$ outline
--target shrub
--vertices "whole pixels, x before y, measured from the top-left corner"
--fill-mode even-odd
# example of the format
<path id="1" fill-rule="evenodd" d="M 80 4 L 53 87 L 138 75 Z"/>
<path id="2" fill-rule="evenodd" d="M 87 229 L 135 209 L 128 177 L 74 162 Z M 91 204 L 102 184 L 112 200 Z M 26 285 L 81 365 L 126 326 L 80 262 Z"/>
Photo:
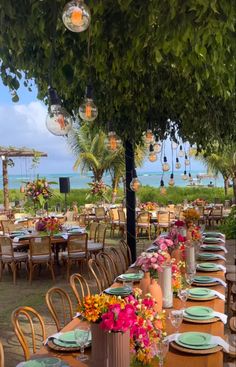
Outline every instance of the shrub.
<path id="1" fill-rule="evenodd" d="M 221 231 L 225 234 L 227 239 L 236 239 L 236 206 L 234 206 L 231 210 L 231 211 L 228 217 L 226 217 L 223 224 L 219 227 L 220 231 Z"/>

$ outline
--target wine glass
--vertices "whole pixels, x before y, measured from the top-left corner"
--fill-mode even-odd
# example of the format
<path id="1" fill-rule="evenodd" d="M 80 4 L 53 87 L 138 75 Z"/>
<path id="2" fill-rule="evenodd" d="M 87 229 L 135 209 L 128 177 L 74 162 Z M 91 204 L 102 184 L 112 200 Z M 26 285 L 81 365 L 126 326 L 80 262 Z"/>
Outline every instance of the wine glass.
<path id="1" fill-rule="evenodd" d="M 75 340 L 80 348 L 80 354 L 77 359 L 81 361 L 85 361 L 88 360 L 88 356 L 84 354 L 84 349 L 86 344 L 88 343 L 90 330 L 89 326 L 83 325 L 83 326 L 81 325 L 80 327 L 75 329 L 74 332 Z"/>
<path id="2" fill-rule="evenodd" d="M 186 289 L 180 289 L 178 292 L 178 296 L 182 302 L 183 304 L 183 309 L 187 308 L 186 307 L 186 302 L 188 298 L 188 290 Z"/>
<path id="3" fill-rule="evenodd" d="M 172 324 L 176 329 L 176 333 L 178 333 L 178 330 L 179 328 L 182 323 L 183 319 L 183 311 L 181 310 L 171 310 L 170 313 L 169 317 Z"/>
<path id="4" fill-rule="evenodd" d="M 157 350 L 157 355 L 159 359 L 159 367 L 163 367 L 164 365 L 164 359 L 169 349 L 169 343 L 168 339 L 163 339 L 158 342 L 156 348 L 157 346 L 156 352 Z"/>

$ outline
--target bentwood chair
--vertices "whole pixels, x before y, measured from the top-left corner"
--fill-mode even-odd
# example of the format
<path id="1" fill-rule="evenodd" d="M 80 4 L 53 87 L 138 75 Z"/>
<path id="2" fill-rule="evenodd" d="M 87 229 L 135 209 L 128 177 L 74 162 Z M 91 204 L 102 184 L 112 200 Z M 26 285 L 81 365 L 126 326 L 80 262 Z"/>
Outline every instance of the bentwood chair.
<path id="1" fill-rule="evenodd" d="M 4 352 L 2 343 L 0 341 L 0 367 L 4 367 Z"/>
<path id="2" fill-rule="evenodd" d="M 110 236 L 113 236 L 114 238 L 114 233 L 117 228 L 119 229 L 119 221 L 118 208 L 111 208 L 110 210 L 109 208 L 109 213 L 111 229 Z"/>
<path id="3" fill-rule="evenodd" d="M 88 250 L 91 256 L 92 253 L 93 254 L 96 256 L 98 252 L 104 251 L 105 245 L 106 233 L 107 229 L 107 225 L 102 223 L 99 223 L 97 229 L 96 228 L 95 242 L 92 241 L 92 240 L 88 242 Z"/>
<path id="4" fill-rule="evenodd" d="M 80 306 L 82 305 L 84 297 L 90 295 L 90 289 L 88 284 L 86 280 L 81 274 L 77 273 L 70 275 L 70 284 L 77 301 Z"/>
<path id="5" fill-rule="evenodd" d="M 53 267 L 54 259 L 54 255 L 52 254 L 51 245 L 51 241 L 50 236 L 44 236 L 42 237 L 36 237 L 30 238 L 29 245 L 29 279 L 30 283 L 32 283 L 33 273 L 36 267 L 39 267 L 39 270 L 41 270 L 41 265 L 46 265 L 49 269 L 51 272 L 52 277 L 53 281 L 55 281 L 55 277 Z"/>
<path id="6" fill-rule="evenodd" d="M 149 240 L 151 239 L 151 214 L 148 212 L 142 212 L 138 214 L 136 221 L 137 231 L 137 235 L 141 234 L 141 235 L 143 234 L 143 230 L 147 232 Z"/>
<path id="7" fill-rule="evenodd" d="M 98 222 L 102 221 L 106 221 L 106 212 L 104 208 L 105 207 L 95 207 L 95 213 L 96 221 Z"/>
<path id="8" fill-rule="evenodd" d="M 124 273 L 127 269 L 126 262 L 125 258 L 121 249 L 119 247 L 118 249 L 114 247 L 109 247 L 109 255 L 110 253 L 112 257 L 115 264 L 116 270 L 118 275 Z"/>
<path id="9" fill-rule="evenodd" d="M 46 338 L 45 324 L 42 318 L 36 310 L 30 307 L 24 306 L 26 307 L 20 307 L 12 312 L 11 319 L 14 331 L 23 349 L 25 360 L 29 360 L 31 355 L 31 349 L 35 354 L 37 349 L 41 347 L 42 343 Z M 29 338 L 31 342 L 29 345 Z M 26 324 L 28 326 L 26 329 Z"/>
<path id="10" fill-rule="evenodd" d="M 89 228 L 88 244 L 89 243 L 95 243 L 96 241 L 96 236 L 98 225 L 99 225 L 98 222 L 91 222 Z"/>
<path id="11" fill-rule="evenodd" d="M 89 259 L 88 264 L 90 271 L 92 274 L 94 278 L 97 285 L 98 292 L 100 293 L 106 288 L 110 286 L 109 281 L 106 270 L 101 263 L 94 259 Z"/>
<path id="12" fill-rule="evenodd" d="M 57 329 L 57 331 L 60 331 L 66 324 L 72 320 L 73 316 L 73 308 L 71 300 L 67 292 L 64 290 L 58 287 L 54 287 L 50 289 L 49 289 L 46 294 L 46 303 L 52 317 L 55 322 Z"/>
<path id="13" fill-rule="evenodd" d="M 157 234 L 161 233 L 162 230 L 168 230 L 170 227 L 170 212 L 168 211 L 158 211 L 157 214 L 157 223 L 155 225 L 155 232 L 157 232 Z"/>
<path id="14" fill-rule="evenodd" d="M 68 237 L 67 246 L 67 251 L 65 251 L 61 253 L 61 257 L 62 261 L 67 263 L 67 279 L 69 282 L 70 269 L 73 263 L 75 263 L 79 264 L 85 263 L 87 267 L 88 255 L 88 234 L 86 233 L 79 233 L 81 234 L 71 235 Z"/>
<path id="15" fill-rule="evenodd" d="M 0 280 L 2 279 L 2 275 L 5 265 L 7 265 L 11 270 L 13 274 L 13 282 L 15 285 L 16 281 L 16 274 L 22 263 L 26 264 L 26 268 L 27 268 L 28 262 L 28 255 L 27 253 L 19 252 L 15 252 L 13 247 L 13 243 L 9 236 L 0 236 L 1 260 L 0 258 L 1 263 L 0 268 Z"/>
<path id="16" fill-rule="evenodd" d="M 2 228 L 4 236 L 5 234 L 9 234 L 14 231 L 19 230 L 23 230 L 25 229 L 23 225 L 24 224 L 15 224 L 13 220 L 2 220 L 1 223 Z"/>
<path id="17" fill-rule="evenodd" d="M 130 248 L 124 240 L 121 240 L 119 244 L 121 250 L 125 259 L 126 263 L 126 267 L 128 268 L 132 263 L 132 257 Z"/>
<path id="18" fill-rule="evenodd" d="M 119 208 L 121 209 L 118 209 L 119 223 L 119 229 L 122 235 L 124 235 L 124 234 L 126 230 L 126 214 L 123 208 Z"/>
<path id="19" fill-rule="evenodd" d="M 97 261 L 101 263 L 104 268 L 105 268 L 109 282 L 109 284 L 111 284 L 115 281 L 114 280 L 118 274 L 117 269 L 115 265 L 115 263 L 113 259 L 108 253 L 104 252 L 100 252 L 97 256 Z"/>

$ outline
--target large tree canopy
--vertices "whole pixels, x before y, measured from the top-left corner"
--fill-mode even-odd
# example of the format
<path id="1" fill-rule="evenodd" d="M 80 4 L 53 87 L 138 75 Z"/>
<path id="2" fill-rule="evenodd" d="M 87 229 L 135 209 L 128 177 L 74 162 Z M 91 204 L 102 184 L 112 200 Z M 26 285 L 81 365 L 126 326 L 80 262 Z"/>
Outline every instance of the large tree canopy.
<path id="1" fill-rule="evenodd" d="M 29 85 L 33 78 L 38 86 L 39 98 L 47 102 L 47 89 L 50 79 L 62 98 L 68 110 L 76 114 L 89 78 L 94 82 L 95 100 L 99 110 L 99 115 L 95 123 L 105 127 L 107 120 L 112 120 L 116 131 L 122 138 L 138 142 L 150 119 L 157 135 L 164 137 L 168 130 L 173 132 L 173 125 L 182 138 L 205 146 L 212 141 L 236 140 L 236 130 L 233 111 L 234 107 L 235 53 L 234 30 L 235 15 L 234 0 L 87 0 L 92 13 L 91 30 L 78 34 L 67 31 L 60 17 L 66 0 L 0 0 L 0 41 L 1 75 L 3 82 L 13 90 L 14 99 L 17 100 L 16 92 L 19 86 L 19 81 L 23 75 Z M 89 31 L 91 45 L 89 59 L 87 51 Z M 55 57 L 51 58 L 53 48 Z"/>

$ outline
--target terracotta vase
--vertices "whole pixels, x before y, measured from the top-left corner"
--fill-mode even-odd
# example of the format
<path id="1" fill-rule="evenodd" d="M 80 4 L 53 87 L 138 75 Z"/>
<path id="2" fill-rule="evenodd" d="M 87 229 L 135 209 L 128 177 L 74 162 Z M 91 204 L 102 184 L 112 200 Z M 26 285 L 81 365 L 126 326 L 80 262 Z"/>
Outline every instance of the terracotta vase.
<path id="1" fill-rule="evenodd" d="M 162 290 L 159 284 L 158 284 L 156 279 L 151 279 L 151 284 L 149 285 L 149 289 L 148 293 L 150 293 L 152 297 L 156 300 L 157 303 L 154 308 L 157 312 L 161 312 L 162 311 L 163 299 Z"/>
<path id="2" fill-rule="evenodd" d="M 103 330 L 100 328 L 100 324 L 95 323 L 91 323 L 92 343 L 92 349 L 91 358 L 92 366 L 95 367 L 107 367 L 107 333 Z"/>
<path id="3" fill-rule="evenodd" d="M 115 332 L 107 333 L 107 343 L 108 359 L 108 363 L 107 367 L 130 367 L 130 334 L 129 330 L 124 333 L 119 332 Z"/>
<path id="4" fill-rule="evenodd" d="M 142 298 L 146 297 L 145 296 L 149 291 L 149 287 L 151 283 L 151 281 L 150 272 L 146 272 L 145 271 L 144 276 L 141 280 L 139 286 L 142 291 Z"/>

